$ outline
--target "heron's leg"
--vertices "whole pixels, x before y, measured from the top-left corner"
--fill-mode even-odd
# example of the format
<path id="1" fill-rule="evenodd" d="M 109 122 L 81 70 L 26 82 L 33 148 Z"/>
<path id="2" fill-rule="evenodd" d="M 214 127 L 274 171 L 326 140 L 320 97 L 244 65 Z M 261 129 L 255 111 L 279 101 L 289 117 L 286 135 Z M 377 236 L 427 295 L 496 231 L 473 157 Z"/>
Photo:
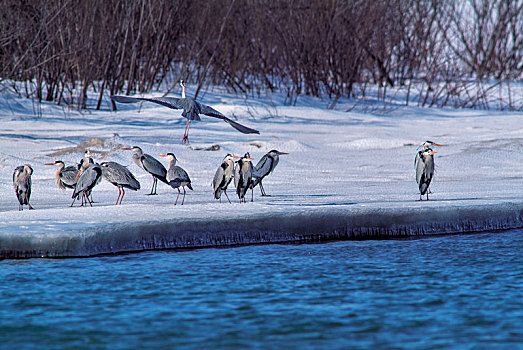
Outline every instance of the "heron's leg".
<path id="1" fill-rule="evenodd" d="M 180 192 L 179 188 L 177 188 L 178 190 L 178 194 L 174 204 L 175 206 L 177 203 L 178 197 L 179 199 Z"/>
<path id="2" fill-rule="evenodd" d="M 23 211 L 23 205 L 19 204 L 19 211 Z"/>
<path id="3" fill-rule="evenodd" d="M 34 210 L 34 208 L 28 203 L 29 210 Z"/>
<path id="4" fill-rule="evenodd" d="M 148 195 L 155 195 L 156 193 L 155 186 L 157 182 L 157 178 L 153 176 L 153 182 L 150 194 Z"/>
<path id="5" fill-rule="evenodd" d="M 259 183 L 260 189 L 262 193 L 262 196 L 269 196 L 271 195 L 267 195 L 264 189 L 261 180 Z"/>
<path id="6" fill-rule="evenodd" d="M 188 119 L 186 127 L 182 141 L 185 145 L 185 143 L 189 143 L 188 136 L 189 131 L 190 127 L 191 121 L 192 120 Z"/>
<path id="7" fill-rule="evenodd" d="M 428 202 L 429 198 L 428 194 L 429 195 L 428 191 L 427 190 L 426 197 L 428 198 L 426 198 Z"/>
<path id="8" fill-rule="evenodd" d="M 118 195 L 117 200 L 115 205 L 118 205 L 119 200 L 121 192 L 120 187 L 117 187 L 119 192 Z"/>
<path id="9" fill-rule="evenodd" d="M 85 191 L 84 194 L 86 198 L 86 202 L 88 202 L 92 208 L 92 202 L 89 198 L 89 195 L 85 194 Z"/>
<path id="10" fill-rule="evenodd" d="M 226 197 L 228 200 L 230 204 L 232 204 L 226 192 L 226 190 L 223 191 L 226 196 Z M 221 201 L 221 198 L 220 199 Z"/>
<path id="11" fill-rule="evenodd" d="M 186 193 L 185 187 L 183 186 L 182 185 L 183 191 L 184 191 L 182 200 L 181 205 L 183 205 Z"/>
<path id="12" fill-rule="evenodd" d="M 122 203 L 122 201 L 125 194 L 125 191 L 123 187 L 122 188 L 122 195 L 120 199 L 120 206 Z"/>
<path id="13" fill-rule="evenodd" d="M 253 186 L 249 186 L 251 187 L 251 202 L 253 202 Z"/>
<path id="14" fill-rule="evenodd" d="M 70 207 L 73 207 L 74 203 L 75 202 L 77 197 L 73 198 L 73 201 Z"/>

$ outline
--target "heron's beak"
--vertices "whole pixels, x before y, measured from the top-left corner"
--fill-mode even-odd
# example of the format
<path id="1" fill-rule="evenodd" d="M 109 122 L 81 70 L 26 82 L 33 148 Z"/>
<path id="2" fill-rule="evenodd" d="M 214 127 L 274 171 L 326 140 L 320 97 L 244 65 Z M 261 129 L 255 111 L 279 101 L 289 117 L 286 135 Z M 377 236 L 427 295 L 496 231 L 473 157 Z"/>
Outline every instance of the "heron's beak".
<path id="1" fill-rule="evenodd" d="M 162 157 L 167 157 L 167 155 L 165 154 L 162 154 L 158 156 Z"/>
<path id="2" fill-rule="evenodd" d="M 276 152 L 279 154 L 277 155 L 285 155 L 290 154 L 285 152 L 278 152 L 280 151 Z"/>
<path id="3" fill-rule="evenodd" d="M 241 157 L 233 155 L 230 156 L 235 159 L 240 159 Z"/>
<path id="4" fill-rule="evenodd" d="M 435 146 L 441 147 L 446 145 L 441 144 L 433 143 L 434 147 Z"/>
<path id="5" fill-rule="evenodd" d="M 430 154 L 434 154 L 439 153 L 435 151 L 431 151 Z"/>
<path id="6" fill-rule="evenodd" d="M 124 147 L 120 149 L 124 150 L 132 150 L 132 148 L 128 147 Z"/>
<path id="7" fill-rule="evenodd" d="M 55 165 L 55 163 L 46 163 L 43 165 Z"/>
<path id="8" fill-rule="evenodd" d="M 253 161 L 255 159 L 251 158 L 247 158 L 248 161 Z"/>
<path id="9" fill-rule="evenodd" d="M 93 153 L 89 152 L 85 154 L 88 156 L 93 156 Z"/>
<path id="10" fill-rule="evenodd" d="M 84 172 L 79 171 L 76 177 L 75 176 L 75 181 L 78 180 L 79 176 Z"/>

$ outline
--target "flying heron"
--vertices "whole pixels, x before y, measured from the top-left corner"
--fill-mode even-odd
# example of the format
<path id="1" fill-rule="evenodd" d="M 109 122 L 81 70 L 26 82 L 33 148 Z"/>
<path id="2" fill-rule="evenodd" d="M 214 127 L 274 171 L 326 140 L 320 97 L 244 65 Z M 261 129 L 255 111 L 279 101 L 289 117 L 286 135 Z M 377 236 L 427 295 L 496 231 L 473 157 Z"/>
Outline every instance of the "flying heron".
<path id="1" fill-rule="evenodd" d="M 30 165 L 26 164 L 26 165 L 16 167 L 13 174 L 13 183 L 16 195 L 19 202 L 19 211 L 23 211 L 23 205 L 27 205 L 30 210 L 34 209 L 29 203 L 31 192 L 31 188 L 32 184 L 31 177 L 33 170 Z"/>
<path id="2" fill-rule="evenodd" d="M 157 187 L 157 183 L 158 179 L 164 183 L 168 184 L 166 177 L 167 171 L 163 164 L 149 154 L 144 154 L 141 148 L 136 146 L 129 148 L 121 148 L 124 150 L 130 150 L 134 152 L 133 157 L 134 162 L 141 168 L 145 171 L 149 173 L 153 176 L 153 183 L 150 195 L 156 195 Z"/>
<path id="3" fill-rule="evenodd" d="M 433 146 L 441 147 L 445 146 L 443 144 L 439 144 L 428 140 L 424 142 L 424 143 L 417 147 L 417 151 L 415 155 L 414 166 L 417 172 L 418 166 L 419 161 L 420 163 L 421 157 L 421 153 L 426 150 L 431 148 Z M 430 188 L 427 189 L 428 193 L 432 193 L 430 189 Z"/>
<path id="4" fill-rule="evenodd" d="M 89 166 L 88 168 L 81 172 L 79 176 L 72 196 L 73 200 L 71 207 L 72 207 L 76 199 L 81 196 L 82 198 L 82 202 L 81 207 L 85 203 L 89 203 L 92 208 L 92 202 L 89 198 L 89 195 L 94 187 L 98 184 L 101 179 L 102 175 L 102 169 L 98 163 L 93 163 L 95 164 Z"/>
<path id="5" fill-rule="evenodd" d="M 234 169 L 234 163 L 233 159 L 239 159 L 240 157 L 229 154 L 227 154 L 219 168 L 217 170 L 214 177 L 212 184 L 214 191 L 214 198 L 219 199 L 221 204 L 221 194 L 223 191 L 230 204 L 231 202 L 226 192 L 226 190 L 231 181 L 232 181 Z"/>
<path id="6" fill-rule="evenodd" d="M 279 156 L 288 154 L 288 153 L 275 150 L 271 150 L 271 151 L 264 155 L 257 164 L 254 169 L 253 175 L 254 179 L 253 186 L 254 187 L 259 184 L 260 189 L 262 196 L 270 196 L 265 193 L 262 183 L 262 180 L 268 175 L 272 172 L 279 162 Z"/>
<path id="7" fill-rule="evenodd" d="M 124 166 L 120 164 L 115 162 L 110 161 L 108 162 L 102 162 L 100 165 L 102 169 L 102 175 L 104 179 L 111 183 L 118 188 L 119 192 L 116 203 L 116 205 L 121 204 L 122 201 L 125 194 L 125 188 L 127 188 L 136 191 L 140 188 L 140 183 L 136 179 L 132 173 Z"/>
<path id="8" fill-rule="evenodd" d="M 241 202 L 245 202 L 245 194 L 250 187 L 251 189 L 251 203 L 253 200 L 253 186 L 253 171 L 252 158 L 250 158 L 250 154 L 246 153 L 243 157 L 238 160 L 234 169 L 234 178 L 237 194 Z"/>
<path id="9" fill-rule="evenodd" d="M 74 166 L 67 166 L 66 168 L 64 162 L 61 160 L 56 160 L 55 162 L 49 163 L 45 163 L 45 165 L 57 165 L 58 167 L 55 173 L 55 181 L 59 189 L 63 190 L 67 188 L 71 189 L 75 187 L 76 183 L 76 178 L 79 172 L 78 168 Z"/>
<path id="10" fill-rule="evenodd" d="M 176 205 L 180 194 L 179 186 L 183 188 L 183 197 L 181 205 L 183 205 L 186 193 L 185 186 L 192 190 L 193 190 L 189 176 L 185 170 L 179 166 L 176 166 L 177 159 L 173 153 L 161 154 L 160 157 L 167 157 L 170 161 L 167 171 L 167 175 L 166 177 L 169 185 L 173 188 L 178 190 L 178 194 L 176 199 L 174 205 Z"/>
<path id="11" fill-rule="evenodd" d="M 420 193 L 420 202 L 422 199 L 422 197 L 425 193 L 428 201 L 428 189 L 434 174 L 434 159 L 433 155 L 438 152 L 434 152 L 431 148 L 427 148 L 419 151 L 419 159 L 416 164 L 416 181 L 417 181 Z"/>
<path id="12" fill-rule="evenodd" d="M 183 80 L 179 82 L 182 88 L 182 98 L 166 97 L 144 98 L 139 98 L 124 96 L 111 96 L 111 100 L 121 103 L 135 103 L 141 101 L 153 102 L 172 109 L 183 109 L 182 116 L 187 119 L 187 123 L 182 141 L 184 143 L 188 143 L 188 136 L 190 125 L 192 120 L 201 121 L 200 114 L 202 114 L 223 120 L 237 130 L 245 134 L 249 134 L 254 133 L 259 134 L 259 131 L 245 126 L 234 121 L 228 118 L 218 111 L 209 106 L 203 104 L 185 95 L 185 85 Z"/>

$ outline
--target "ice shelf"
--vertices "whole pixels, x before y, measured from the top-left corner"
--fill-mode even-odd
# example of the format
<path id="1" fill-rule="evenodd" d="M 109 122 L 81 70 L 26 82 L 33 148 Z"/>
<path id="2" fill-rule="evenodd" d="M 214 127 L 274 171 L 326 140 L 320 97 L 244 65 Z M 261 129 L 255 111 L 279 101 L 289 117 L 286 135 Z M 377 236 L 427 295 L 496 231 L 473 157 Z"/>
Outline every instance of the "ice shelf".
<path id="1" fill-rule="evenodd" d="M 22 224 L 17 232 L 15 226 L 0 231 L 0 258 L 64 257 L 81 257 L 105 254 L 160 249 L 183 248 L 196 248 L 279 242 L 313 242 L 352 239 L 374 239 L 459 233 L 467 233 L 523 227 L 523 202 L 495 204 L 469 205 L 421 206 L 417 208 L 395 208 L 389 205 L 383 208 L 354 206 L 350 205 L 326 207 L 296 208 L 287 212 L 277 211 L 264 212 L 254 215 L 250 213 L 233 218 L 219 217 L 178 218 L 128 223 L 123 222 L 108 224 L 79 224 L 65 223 L 61 226 L 55 222 L 51 231 L 43 223 L 41 231 L 33 229 L 27 232 Z"/>

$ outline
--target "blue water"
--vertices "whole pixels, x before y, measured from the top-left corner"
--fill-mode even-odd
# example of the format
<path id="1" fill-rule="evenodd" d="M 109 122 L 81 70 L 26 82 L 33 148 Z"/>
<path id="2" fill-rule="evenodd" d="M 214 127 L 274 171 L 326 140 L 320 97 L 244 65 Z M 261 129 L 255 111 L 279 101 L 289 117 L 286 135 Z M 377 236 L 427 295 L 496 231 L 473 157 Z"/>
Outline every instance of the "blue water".
<path id="1" fill-rule="evenodd" d="M 63 260 L 41 259 L 0 261 L 0 348 L 12 349 L 57 348 L 109 348 L 113 349 L 188 348 L 201 349 L 224 348 L 419 349 L 453 348 L 474 349 L 523 349 L 523 230 L 402 240 L 356 241 L 293 245 L 263 245 L 216 249 L 147 252 L 125 255 Z"/>

